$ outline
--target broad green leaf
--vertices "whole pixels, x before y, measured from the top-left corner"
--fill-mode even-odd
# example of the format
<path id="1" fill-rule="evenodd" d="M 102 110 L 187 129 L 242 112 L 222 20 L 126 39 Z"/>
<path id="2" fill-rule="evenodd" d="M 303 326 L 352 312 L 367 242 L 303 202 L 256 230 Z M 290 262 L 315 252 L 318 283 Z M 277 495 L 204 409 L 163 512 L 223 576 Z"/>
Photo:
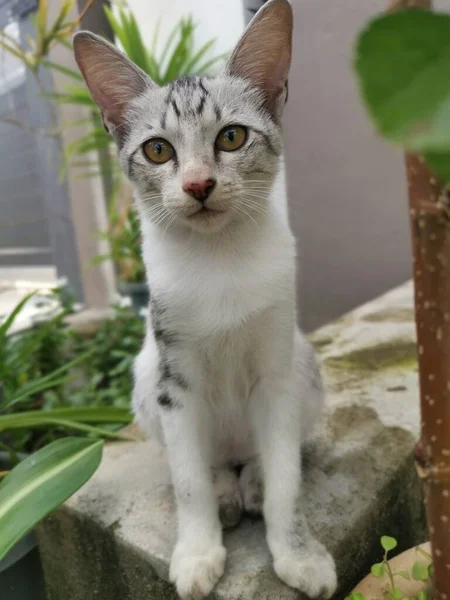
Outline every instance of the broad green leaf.
<path id="1" fill-rule="evenodd" d="M 418 593 L 417 600 L 428 600 L 428 595 L 426 591 L 421 591 Z"/>
<path id="2" fill-rule="evenodd" d="M 403 591 L 398 588 L 394 588 L 390 590 L 390 598 L 393 600 L 402 600 L 402 599 L 404 596 Z"/>
<path id="3" fill-rule="evenodd" d="M 383 548 L 386 552 L 388 552 L 396 548 L 398 544 L 397 545 L 397 541 L 393 538 L 388 536 L 383 536 L 381 539 L 381 544 Z"/>
<path id="4" fill-rule="evenodd" d="M 378 578 L 381 578 L 384 574 L 385 570 L 385 566 L 384 563 L 377 563 L 371 566 L 371 574 Z"/>
<path id="5" fill-rule="evenodd" d="M 428 581 L 429 578 L 428 567 L 425 563 L 418 561 L 416 561 L 413 565 L 412 572 L 412 576 L 414 580 L 421 581 Z"/>
<path id="6" fill-rule="evenodd" d="M 414 10 L 389 14 L 373 20 L 359 38 L 356 49 L 355 67 L 358 75 L 362 94 L 369 112 L 381 134 L 391 141 L 405 146 L 409 149 L 420 152 L 445 152 L 450 150 L 450 80 L 448 76 L 450 61 L 450 15 Z"/>
<path id="7" fill-rule="evenodd" d="M 79 489 L 92 475 L 100 464 L 102 453 L 103 441 L 68 437 L 52 443 L 30 456 L 14 468 L 0 484 L 0 559 L 31 529 L 42 519 Z"/>
<path id="8" fill-rule="evenodd" d="M 441 178 L 446 181 L 450 181 L 450 151 L 445 153 L 429 152 L 425 152 L 424 156 L 426 160 L 432 168 L 435 173 Z"/>

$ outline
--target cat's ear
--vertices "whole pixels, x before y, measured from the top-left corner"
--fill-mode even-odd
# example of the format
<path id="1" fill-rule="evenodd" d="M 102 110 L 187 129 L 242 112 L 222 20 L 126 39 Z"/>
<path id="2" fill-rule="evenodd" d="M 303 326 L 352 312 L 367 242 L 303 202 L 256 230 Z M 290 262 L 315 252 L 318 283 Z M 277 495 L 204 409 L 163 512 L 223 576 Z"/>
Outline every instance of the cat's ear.
<path id="1" fill-rule="evenodd" d="M 94 100 L 100 108 L 105 127 L 109 132 L 119 135 L 125 123 L 124 114 L 129 103 L 150 88 L 153 84 L 147 75 L 111 44 L 102 38 L 88 31 L 82 31 L 74 35 L 73 43 L 75 58 L 79 68 Z"/>
<path id="2" fill-rule="evenodd" d="M 289 0 L 269 0 L 257 13 L 248 26 L 229 60 L 226 70 L 228 74 L 246 79 L 261 90 L 264 95 L 266 107 L 273 113 L 278 113 L 286 98 L 288 72 L 290 67 L 292 50 L 292 38 L 293 18 L 291 6 Z"/>

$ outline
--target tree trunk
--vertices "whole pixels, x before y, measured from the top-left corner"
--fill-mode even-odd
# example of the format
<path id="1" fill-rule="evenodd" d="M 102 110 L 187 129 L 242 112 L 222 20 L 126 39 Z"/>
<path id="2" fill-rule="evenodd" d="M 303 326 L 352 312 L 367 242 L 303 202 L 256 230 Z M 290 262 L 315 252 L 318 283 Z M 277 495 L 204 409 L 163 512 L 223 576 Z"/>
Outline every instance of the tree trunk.
<path id="1" fill-rule="evenodd" d="M 423 482 L 434 568 L 434 597 L 438 600 L 450 600 L 450 199 L 449 188 L 442 185 L 430 171 L 422 158 L 415 155 L 406 155 L 406 169 L 408 185 L 414 274 L 416 323 L 417 330 L 421 404 L 421 440 L 416 453 L 418 473 Z M 390 10 L 409 8 L 431 8 L 431 0 L 398 0 L 392 2 Z"/>

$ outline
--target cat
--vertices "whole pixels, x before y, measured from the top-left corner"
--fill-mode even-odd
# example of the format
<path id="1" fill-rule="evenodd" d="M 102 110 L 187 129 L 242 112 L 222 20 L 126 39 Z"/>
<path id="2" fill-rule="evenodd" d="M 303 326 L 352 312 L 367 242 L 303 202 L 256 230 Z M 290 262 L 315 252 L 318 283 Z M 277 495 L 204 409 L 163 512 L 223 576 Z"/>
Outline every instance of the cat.
<path id="1" fill-rule="evenodd" d="M 135 363 L 134 411 L 141 426 L 165 444 L 177 503 L 178 539 L 171 559 L 170 577 L 182 599 L 199 599 L 208 596 L 224 572 L 226 553 L 222 540 L 222 526 L 236 526 L 244 512 L 263 513 L 275 571 L 282 581 L 311 597 L 329 598 L 338 586 L 334 562 L 327 550 L 310 534 L 301 505 L 301 443 L 310 432 L 324 402 L 323 387 L 313 349 L 296 326 L 295 270 L 295 242 L 282 209 L 286 201 L 282 178 L 282 153 L 281 118 L 286 98 L 288 73 L 291 59 L 292 11 L 289 0 L 269 0 L 253 18 L 230 58 L 223 73 L 215 78 L 191 77 L 160 87 L 114 47 L 90 32 L 79 32 L 74 38 L 75 57 L 92 96 L 100 107 L 105 127 L 116 139 L 121 166 L 133 185 L 142 228 L 143 251 L 151 297 L 146 339 Z"/>

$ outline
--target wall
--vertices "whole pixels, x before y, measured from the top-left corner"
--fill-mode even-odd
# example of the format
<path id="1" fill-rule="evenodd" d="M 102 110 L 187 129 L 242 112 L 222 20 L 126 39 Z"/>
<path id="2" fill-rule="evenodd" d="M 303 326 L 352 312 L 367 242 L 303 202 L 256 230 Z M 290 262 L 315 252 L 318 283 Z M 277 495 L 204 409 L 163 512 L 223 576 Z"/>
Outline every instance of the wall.
<path id="1" fill-rule="evenodd" d="M 357 33 L 370 17 L 386 8 L 387 0 L 333 2 L 329 0 L 293 0 L 295 19 L 294 55 L 290 81 L 290 95 L 285 117 L 286 152 L 291 221 L 298 239 L 302 265 L 298 290 L 304 326 L 309 329 L 325 322 L 410 277 L 409 235 L 406 190 L 402 156 L 377 138 L 362 108 L 351 67 L 353 45 Z"/>

